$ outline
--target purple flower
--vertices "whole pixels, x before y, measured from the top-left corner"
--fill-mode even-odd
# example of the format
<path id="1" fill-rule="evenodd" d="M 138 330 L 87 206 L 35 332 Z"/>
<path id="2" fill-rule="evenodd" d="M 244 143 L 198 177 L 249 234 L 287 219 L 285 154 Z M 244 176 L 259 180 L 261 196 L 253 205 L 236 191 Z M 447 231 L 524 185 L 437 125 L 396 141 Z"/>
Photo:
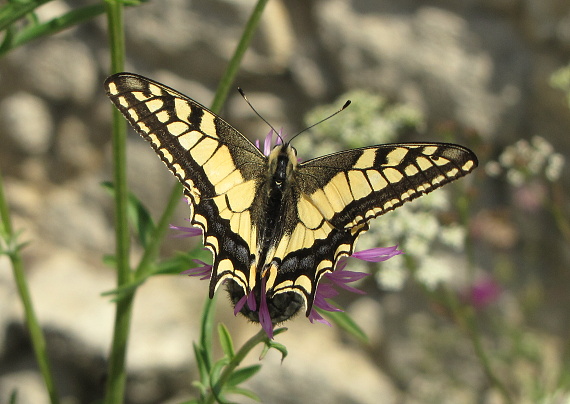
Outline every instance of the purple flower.
<path id="1" fill-rule="evenodd" d="M 253 311 L 256 311 L 257 307 L 257 303 L 256 302 L 254 293 L 248 293 L 250 294 L 245 294 L 238 302 L 235 306 L 234 309 L 234 315 L 237 315 L 241 310 L 244 306 L 246 302 L 247 302 L 249 309 Z"/>
<path id="2" fill-rule="evenodd" d="M 463 293 L 464 299 L 467 303 L 473 306 L 477 311 L 485 308 L 494 302 L 497 301 L 501 293 L 501 287 L 496 281 L 489 277 L 487 277 L 473 284 Z"/>
<path id="3" fill-rule="evenodd" d="M 285 136 L 282 132 L 281 128 L 278 135 L 272 128 L 266 136 L 264 142 L 264 147 L 262 151 L 265 156 L 269 156 L 271 151 L 274 146 L 282 144 L 282 141 Z M 256 147 L 261 150 L 260 142 L 258 138 L 255 142 Z M 275 142 L 273 145 L 273 136 L 274 132 L 276 136 Z"/>
<path id="4" fill-rule="evenodd" d="M 259 317 L 259 322 L 269 338 L 273 340 L 273 325 L 268 308 L 267 304 L 266 293 L 266 278 L 263 276 L 261 285 L 260 302 L 259 313 L 258 311 Z"/>
<path id="5" fill-rule="evenodd" d="M 339 293 L 334 287 L 338 287 L 357 294 L 365 294 L 365 292 L 348 285 L 348 283 L 357 281 L 369 275 L 365 273 L 344 270 L 347 263 L 346 257 L 342 257 L 339 261 L 334 272 L 326 273 L 321 279 L 317 287 L 314 300 L 313 307 L 308 318 L 312 323 L 316 321 L 330 326 L 331 324 L 320 315 L 315 309 L 315 307 L 327 311 L 338 312 L 342 310 L 330 304 L 326 299 L 330 299 L 336 297 Z M 403 253 L 403 251 L 397 249 L 397 245 L 392 247 L 378 248 L 374 248 L 353 253 L 351 257 L 370 262 L 381 262 Z"/>

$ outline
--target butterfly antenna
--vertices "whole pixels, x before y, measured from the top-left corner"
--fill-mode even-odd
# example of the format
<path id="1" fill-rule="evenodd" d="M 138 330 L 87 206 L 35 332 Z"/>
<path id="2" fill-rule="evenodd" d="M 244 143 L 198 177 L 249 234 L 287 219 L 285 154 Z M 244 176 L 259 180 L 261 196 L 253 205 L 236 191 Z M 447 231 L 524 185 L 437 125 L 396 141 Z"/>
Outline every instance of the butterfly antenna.
<path id="1" fill-rule="evenodd" d="M 243 98 L 250 107 L 258 117 L 264 121 L 273 131 L 281 141 L 282 144 L 286 144 L 285 143 L 283 139 L 279 133 L 275 129 L 264 117 L 260 115 L 247 98 L 243 90 L 239 87 L 237 89 Z"/>
<path id="2" fill-rule="evenodd" d="M 351 104 L 351 100 L 347 100 L 343 106 L 338 110 L 330 115 L 317 122 L 302 130 L 289 139 L 289 143 L 290 142 L 296 137 L 302 133 L 308 130 L 333 117 L 344 110 Z"/>

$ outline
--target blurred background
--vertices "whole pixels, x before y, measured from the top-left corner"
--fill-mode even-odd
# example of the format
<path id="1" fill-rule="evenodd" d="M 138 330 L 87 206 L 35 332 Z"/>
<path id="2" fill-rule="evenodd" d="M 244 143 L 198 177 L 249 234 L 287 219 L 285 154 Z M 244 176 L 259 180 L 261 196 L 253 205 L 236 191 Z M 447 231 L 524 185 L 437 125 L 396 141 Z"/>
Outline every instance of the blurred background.
<path id="1" fill-rule="evenodd" d="M 570 403 L 570 271 L 567 183 L 570 115 L 564 87 L 570 80 L 563 70 L 570 54 L 570 3 L 565 0 L 270 0 L 236 81 L 260 114 L 275 127 L 293 135 L 351 98 L 354 104 L 343 113 L 297 138 L 295 145 L 305 158 L 351 147 L 406 140 L 449 141 L 471 148 L 480 158 L 480 167 L 468 178 L 374 221 L 370 232 L 360 238 L 363 247 L 400 245 L 407 254 L 367 270 L 373 274 L 359 285 L 367 296 L 341 296 L 338 302 L 369 335 L 367 344 L 347 335 L 336 326 L 312 325 L 302 315 L 286 324 L 290 330 L 276 338 L 290 349 L 284 362 L 276 351 L 269 354 L 260 373 L 247 383 L 267 403 L 490 403 Z M 64 32 L 26 44 L 0 57 L 0 164 L 15 226 L 29 244 L 23 251 L 33 300 L 43 328 L 64 403 L 94 403 L 102 397 L 115 306 L 101 293 L 115 288 L 115 272 L 103 263 L 103 255 L 114 253 L 113 202 L 100 183 L 112 180 L 110 104 L 101 87 L 110 70 L 105 17 L 101 16 Z M 127 70 L 153 78 L 208 106 L 255 2 L 241 0 L 155 0 L 125 10 Z M 188 400 L 195 393 L 190 384 L 197 376 L 191 342 L 197 339 L 200 313 L 208 292 L 206 283 L 180 275 L 152 277 L 137 292 L 128 357 L 127 402 L 145 404 Z M 48 402 L 23 323 L 23 313 L 7 258 L 0 256 L 0 404 L 17 388 L 20 404 Z M 128 141 L 129 187 L 157 218 L 175 181 L 147 144 L 131 130 Z M 269 130 L 235 91 L 231 92 L 221 115 L 252 140 L 263 138 Z M 239 346 L 259 328 L 236 316 L 223 290 L 218 291 L 218 319 L 227 325 Z M 49 20 L 72 9 L 97 2 L 53 0 L 36 10 L 39 20 Z M 190 248 L 194 242 L 169 236 L 161 254 L 167 257 Z M 184 226 L 189 210 L 182 201 L 173 224 Z M 142 251 L 133 244 L 133 263 Z"/>

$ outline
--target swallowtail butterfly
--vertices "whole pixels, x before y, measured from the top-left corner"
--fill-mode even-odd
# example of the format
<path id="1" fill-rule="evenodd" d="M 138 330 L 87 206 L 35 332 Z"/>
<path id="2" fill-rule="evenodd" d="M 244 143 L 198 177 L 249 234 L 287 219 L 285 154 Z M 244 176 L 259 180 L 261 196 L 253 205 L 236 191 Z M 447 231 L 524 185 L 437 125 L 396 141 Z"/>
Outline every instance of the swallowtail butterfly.
<path id="1" fill-rule="evenodd" d="M 311 311 L 317 286 L 322 276 L 333 271 L 340 258 L 351 255 L 359 235 L 368 230 L 370 220 L 471 172 L 478 164 L 475 154 L 460 145 L 440 143 L 403 143 L 378 145 L 339 152 L 298 163 L 295 149 L 288 143 L 276 145 L 267 157 L 236 129 L 202 105 L 165 85 L 132 73 L 119 73 L 109 77 L 105 83 L 107 95 L 138 133 L 151 144 L 157 154 L 182 184 L 191 206 L 191 223 L 203 230 L 203 242 L 213 255 L 213 265 L 209 288 L 210 298 L 224 281 L 234 305 L 245 296 L 255 297 L 258 308 L 263 290 L 273 324 L 289 319 L 304 306 L 307 317 Z M 255 322 L 259 321 L 259 313 L 244 305 L 241 312 Z"/>

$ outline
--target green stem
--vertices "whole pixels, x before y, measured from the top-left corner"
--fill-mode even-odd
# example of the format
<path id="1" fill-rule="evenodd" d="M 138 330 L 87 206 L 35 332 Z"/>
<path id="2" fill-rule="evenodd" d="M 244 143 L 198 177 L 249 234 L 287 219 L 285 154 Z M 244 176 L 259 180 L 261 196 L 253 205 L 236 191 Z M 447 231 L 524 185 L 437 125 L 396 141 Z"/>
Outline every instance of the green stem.
<path id="1" fill-rule="evenodd" d="M 257 345 L 267 340 L 268 337 L 263 329 L 262 329 L 246 342 L 235 355 L 222 372 L 219 379 L 211 389 L 208 394 L 204 402 L 207 404 L 213 404 L 220 393 L 222 389 L 234 371 L 240 364 L 250 351 Z"/>
<path id="2" fill-rule="evenodd" d="M 116 259 L 117 265 L 117 287 L 127 284 L 132 278 L 129 260 L 130 241 L 127 215 L 128 193 L 126 178 L 126 123 L 118 111 L 113 108 L 113 147 L 115 202 Z M 125 363 L 134 295 L 130 295 L 116 302 L 116 309 L 113 338 L 109 357 L 107 381 L 105 399 L 105 404 L 118 404 L 123 402 L 126 379 Z M 123 27 L 123 7 L 120 1 L 107 0 L 105 3 L 107 15 L 111 56 L 111 72 L 123 71 L 125 50 Z"/>
<path id="3" fill-rule="evenodd" d="M 5 196 L 2 176 L 0 172 L 0 214 L 2 222 L 2 227 L 0 234 L 6 243 L 7 253 L 11 261 L 13 270 L 14 277 L 20 298 L 24 307 L 25 320 L 30 336 L 36 359 L 52 404 L 58 404 L 59 400 L 57 392 L 50 369 L 49 359 L 47 354 L 46 343 L 42 330 L 37 319 L 30 294 L 25 275 L 23 261 L 19 251 L 19 247 L 17 241 L 17 237 L 13 230 L 10 218 L 9 208 Z"/>

